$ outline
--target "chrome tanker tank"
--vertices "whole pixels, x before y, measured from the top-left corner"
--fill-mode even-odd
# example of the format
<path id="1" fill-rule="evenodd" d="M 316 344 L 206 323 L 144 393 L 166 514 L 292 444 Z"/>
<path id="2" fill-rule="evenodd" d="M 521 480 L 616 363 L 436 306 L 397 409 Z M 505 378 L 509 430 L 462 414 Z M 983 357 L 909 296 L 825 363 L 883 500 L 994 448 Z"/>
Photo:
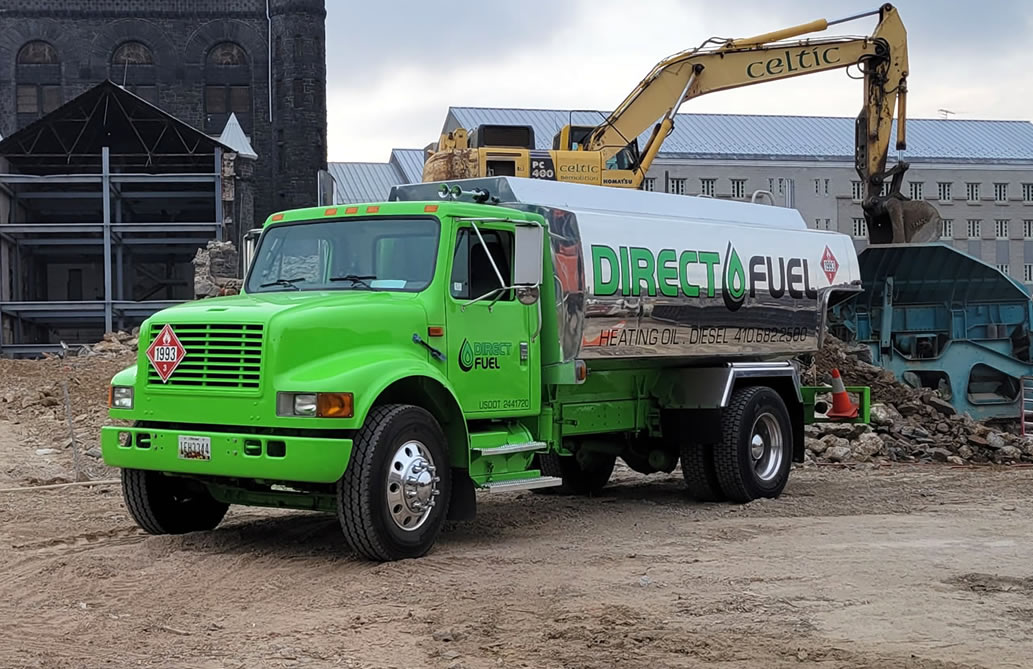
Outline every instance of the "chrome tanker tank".
<path id="1" fill-rule="evenodd" d="M 819 348 L 829 301 L 860 290 L 860 274 L 853 239 L 838 232 L 808 229 L 797 210 L 760 204 L 510 177 L 459 180 L 448 184 L 505 207 L 538 212 L 547 220 L 557 298 L 555 306 L 563 360 L 658 357 L 687 358 L 696 361 L 733 360 L 776 361 L 814 352 Z M 392 188 L 392 200 L 437 199 L 441 183 L 424 183 Z"/>

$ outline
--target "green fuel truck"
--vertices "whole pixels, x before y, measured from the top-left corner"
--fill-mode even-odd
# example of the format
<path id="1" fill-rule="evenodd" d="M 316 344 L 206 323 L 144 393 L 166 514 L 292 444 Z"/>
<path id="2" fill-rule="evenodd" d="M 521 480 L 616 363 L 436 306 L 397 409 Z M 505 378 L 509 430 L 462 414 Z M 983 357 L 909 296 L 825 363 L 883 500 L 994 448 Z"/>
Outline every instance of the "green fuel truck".
<path id="1" fill-rule="evenodd" d="M 395 186 L 384 202 L 299 209 L 270 215 L 250 253 L 242 294 L 189 302 L 157 312 L 142 324 L 138 361 L 111 379 L 110 416 L 124 423 L 102 428 L 103 459 L 121 472 L 126 507 L 140 528 L 155 534 L 212 530 L 233 504 L 325 511 L 336 514 L 348 543 L 364 558 L 383 561 L 421 556 L 431 549 L 445 520 L 473 518 L 479 492 L 530 489 L 590 496 L 606 486 L 618 458 L 642 474 L 681 470 L 691 499 L 742 503 L 782 493 L 793 461 L 802 461 L 805 413 L 798 359 L 819 349 L 827 303 L 860 289 L 853 240 L 837 232 L 809 230 L 796 210 L 751 203 L 506 177 Z"/>

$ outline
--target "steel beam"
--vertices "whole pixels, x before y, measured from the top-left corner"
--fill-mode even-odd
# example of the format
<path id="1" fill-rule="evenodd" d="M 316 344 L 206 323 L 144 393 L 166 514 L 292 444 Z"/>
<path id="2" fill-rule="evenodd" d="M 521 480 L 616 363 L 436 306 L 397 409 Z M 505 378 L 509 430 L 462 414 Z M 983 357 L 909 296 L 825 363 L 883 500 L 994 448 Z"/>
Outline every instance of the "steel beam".
<path id="1" fill-rule="evenodd" d="M 110 151 L 109 146 L 103 146 L 102 151 L 102 173 L 103 177 L 102 188 L 103 198 L 104 252 L 104 296 L 105 332 L 111 332 L 113 324 L 112 305 L 112 268 L 111 245 L 111 194 Z"/>
<path id="2" fill-rule="evenodd" d="M 223 188 L 222 175 L 222 148 L 216 147 L 214 152 L 215 170 L 215 218 L 217 226 L 215 231 L 216 241 L 223 241 L 224 233 L 223 225 L 224 225 L 222 192 Z"/>
<path id="3" fill-rule="evenodd" d="M 214 183 L 216 179 L 217 174 L 198 174 L 175 173 L 171 174 L 125 174 L 109 175 L 113 183 Z"/>
<path id="4" fill-rule="evenodd" d="M 102 176 L 85 174 L 75 175 L 35 175 L 13 174 L 0 174 L 0 184 L 97 184 L 102 182 Z"/>

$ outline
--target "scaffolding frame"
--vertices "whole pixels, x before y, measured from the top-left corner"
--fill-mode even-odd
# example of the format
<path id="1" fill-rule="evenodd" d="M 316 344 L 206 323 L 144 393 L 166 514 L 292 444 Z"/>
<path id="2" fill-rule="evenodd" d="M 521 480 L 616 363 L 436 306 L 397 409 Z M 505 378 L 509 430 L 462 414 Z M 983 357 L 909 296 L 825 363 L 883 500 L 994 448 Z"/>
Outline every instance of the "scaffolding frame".
<path id="1" fill-rule="evenodd" d="M 169 261 L 167 257 L 190 255 L 209 241 L 224 239 L 223 182 L 233 174 L 225 172 L 224 155 L 233 150 L 111 82 L 104 82 L 0 142 L 0 156 L 21 171 L 0 174 L 0 191 L 10 201 L 11 221 L 0 221 L 0 240 L 10 246 L 10 261 L 0 252 L 0 276 L 11 276 L 8 298 L 0 291 L 0 355 L 34 355 L 66 349 L 65 343 L 25 342 L 25 327 L 82 327 L 110 332 L 184 300 L 148 299 L 183 282 L 171 278 L 172 268 L 181 261 Z M 33 300 L 26 288 L 27 258 L 38 257 L 43 266 L 56 260 L 83 257 L 85 250 L 94 265 L 102 255 L 104 298 L 85 300 Z M 141 299 L 127 299 L 125 270 L 133 258 L 164 256 L 169 272 L 164 279 L 140 265 L 132 265 L 136 273 L 155 283 Z M 123 220 L 128 201 L 151 202 L 174 221 Z M 98 221 L 92 214 L 70 223 L 67 219 L 76 217 L 75 200 L 84 200 L 101 214 Z M 174 220 L 177 214 L 192 210 L 214 213 L 213 220 Z M 62 213 L 53 220 L 31 220 L 31 216 L 49 206 Z M 30 220 L 14 220 L 22 210 Z M 188 277 L 189 295 L 193 295 L 192 282 Z M 34 285 L 36 292 L 50 290 Z"/>

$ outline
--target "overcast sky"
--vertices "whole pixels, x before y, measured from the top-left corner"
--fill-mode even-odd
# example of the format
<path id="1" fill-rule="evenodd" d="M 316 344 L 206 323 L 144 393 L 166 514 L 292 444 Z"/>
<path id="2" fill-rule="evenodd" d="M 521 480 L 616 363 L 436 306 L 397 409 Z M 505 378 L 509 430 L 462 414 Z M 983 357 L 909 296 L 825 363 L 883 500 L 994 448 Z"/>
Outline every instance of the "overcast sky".
<path id="1" fill-rule="evenodd" d="M 821 18 L 832 20 L 879 7 L 876 0 L 724 0 L 478 0 L 354 2 L 350 0 L 327 0 L 327 49 L 329 156 L 330 161 L 387 161 L 391 148 L 421 148 L 438 138 L 449 105 L 609 110 L 620 102 L 660 59 L 714 37 L 745 37 Z M 958 119 L 1033 119 L 1033 74 L 1030 69 L 1029 43 L 1033 33 L 1033 13 L 1025 0 L 981 0 L 977 3 L 936 0 L 901 0 L 895 3 L 908 30 L 910 66 L 908 110 L 909 118 L 938 118 L 940 108 L 950 109 Z M 840 70 L 716 93 L 685 103 L 682 112 L 857 116 L 862 100 L 862 85 Z M 867 35 L 875 28 L 877 16 L 831 27 L 821 35 Z"/>

